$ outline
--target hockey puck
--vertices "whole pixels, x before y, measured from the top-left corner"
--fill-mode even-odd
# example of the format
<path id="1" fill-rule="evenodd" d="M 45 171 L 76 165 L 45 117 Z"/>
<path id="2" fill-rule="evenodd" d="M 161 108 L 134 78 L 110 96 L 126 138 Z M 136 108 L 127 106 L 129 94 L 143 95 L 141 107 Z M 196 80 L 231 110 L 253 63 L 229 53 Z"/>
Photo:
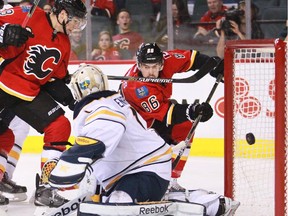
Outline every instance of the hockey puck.
<path id="1" fill-rule="evenodd" d="M 255 137 L 253 133 L 247 133 L 246 136 L 246 140 L 249 145 L 253 145 L 255 142 Z"/>

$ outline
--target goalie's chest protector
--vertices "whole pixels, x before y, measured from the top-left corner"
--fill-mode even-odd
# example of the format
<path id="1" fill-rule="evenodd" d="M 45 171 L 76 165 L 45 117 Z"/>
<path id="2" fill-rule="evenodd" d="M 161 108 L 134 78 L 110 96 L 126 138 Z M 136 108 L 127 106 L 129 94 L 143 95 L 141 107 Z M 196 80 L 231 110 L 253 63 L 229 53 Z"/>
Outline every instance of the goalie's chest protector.
<path id="1" fill-rule="evenodd" d="M 150 171 L 155 172 L 164 179 L 170 179 L 171 173 L 171 151 L 170 147 L 161 137 L 156 134 L 154 130 L 147 130 L 145 121 L 134 111 L 123 97 L 119 93 L 112 96 L 95 100 L 84 106 L 75 120 L 75 128 L 76 136 L 87 136 L 102 141 L 106 148 L 102 158 L 92 166 L 98 179 L 102 182 L 104 186 L 108 186 L 114 183 L 118 177 L 127 174 L 143 171 Z"/>

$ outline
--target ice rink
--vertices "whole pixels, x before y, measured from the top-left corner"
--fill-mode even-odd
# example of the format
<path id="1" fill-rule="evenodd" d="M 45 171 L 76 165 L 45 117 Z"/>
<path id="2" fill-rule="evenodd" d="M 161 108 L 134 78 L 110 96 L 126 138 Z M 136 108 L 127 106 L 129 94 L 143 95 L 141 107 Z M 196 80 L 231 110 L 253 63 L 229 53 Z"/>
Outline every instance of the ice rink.
<path id="1" fill-rule="evenodd" d="M 223 158 L 218 158 L 190 157 L 185 168 L 182 176 L 179 180 L 180 184 L 190 189 L 194 189 L 201 188 L 217 192 L 223 194 L 224 186 L 224 162 Z M 40 155 L 36 154 L 22 154 L 13 177 L 13 180 L 17 182 L 17 184 L 24 185 L 27 187 L 28 200 L 24 202 L 10 203 L 8 206 L 8 216 L 33 216 L 35 209 L 34 204 L 30 204 L 29 201 L 30 198 L 34 192 L 35 188 L 35 177 L 36 173 L 40 171 Z"/>

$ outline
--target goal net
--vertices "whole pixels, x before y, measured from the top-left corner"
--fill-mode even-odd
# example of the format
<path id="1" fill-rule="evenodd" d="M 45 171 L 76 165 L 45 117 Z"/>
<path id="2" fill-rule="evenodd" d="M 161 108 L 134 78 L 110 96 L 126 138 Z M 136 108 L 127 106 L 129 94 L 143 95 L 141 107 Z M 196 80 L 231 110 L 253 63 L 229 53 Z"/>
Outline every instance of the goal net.
<path id="1" fill-rule="evenodd" d="M 288 89 L 287 78 L 288 73 L 287 58 L 287 45 L 284 41 L 278 40 L 248 40 L 228 41 L 225 50 L 225 145 L 225 195 L 232 197 L 236 200 L 242 202 L 235 215 L 240 216 L 254 215 L 261 216 L 281 216 L 288 215 L 287 192 L 287 167 L 288 163 L 287 158 L 288 137 L 287 120 L 287 109 L 288 104 L 287 93 Z"/>

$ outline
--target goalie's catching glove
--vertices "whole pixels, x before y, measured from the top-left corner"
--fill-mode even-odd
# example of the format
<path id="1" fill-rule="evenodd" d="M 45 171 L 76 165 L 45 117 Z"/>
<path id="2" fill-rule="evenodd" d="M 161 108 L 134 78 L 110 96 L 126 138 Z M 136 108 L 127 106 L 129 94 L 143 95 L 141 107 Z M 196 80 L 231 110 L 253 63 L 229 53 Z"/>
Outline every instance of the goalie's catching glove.
<path id="1" fill-rule="evenodd" d="M 189 105 L 186 112 L 187 118 L 190 120 L 194 120 L 201 114 L 202 116 L 200 120 L 200 122 L 205 122 L 209 120 L 213 115 L 213 110 L 209 103 L 204 102 L 201 104 L 200 104 L 197 102 L 194 103 Z"/>
<path id="2" fill-rule="evenodd" d="M 0 45 L 3 46 L 1 47 L 10 45 L 14 46 L 19 47 L 26 43 L 30 36 L 32 39 L 34 36 L 34 34 L 30 31 L 25 28 L 24 28 L 17 24 L 4 24 L 4 25 L 0 27 Z"/>

